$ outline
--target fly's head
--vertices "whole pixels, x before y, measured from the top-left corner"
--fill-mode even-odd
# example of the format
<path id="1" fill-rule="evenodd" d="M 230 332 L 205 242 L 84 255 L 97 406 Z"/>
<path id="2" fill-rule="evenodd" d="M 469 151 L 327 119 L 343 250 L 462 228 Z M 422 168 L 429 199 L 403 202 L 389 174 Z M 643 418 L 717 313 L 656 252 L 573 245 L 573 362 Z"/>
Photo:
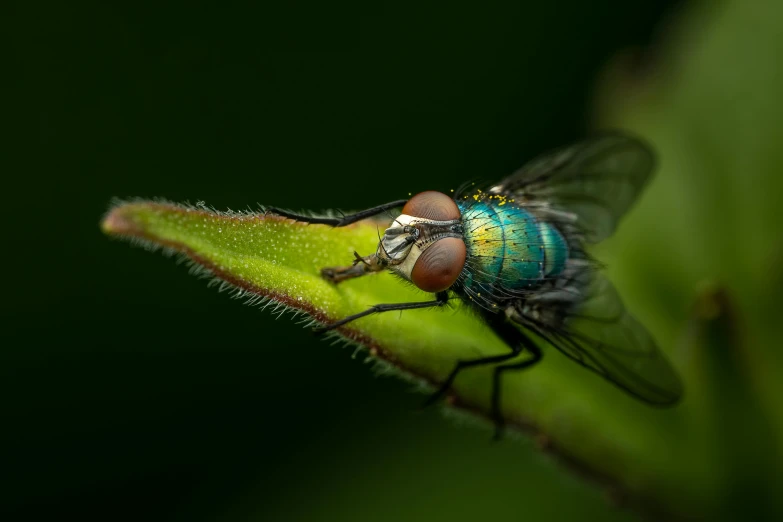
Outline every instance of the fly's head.
<path id="1" fill-rule="evenodd" d="M 455 202 L 448 196 L 438 192 L 428 191 L 418 194 L 410 199 L 403 208 L 402 212 L 385 232 L 379 244 L 375 257 L 378 263 L 410 281 L 422 290 L 429 292 L 438 292 L 446 290 L 453 285 L 464 267 L 467 253 L 464 238 L 460 212 Z"/>

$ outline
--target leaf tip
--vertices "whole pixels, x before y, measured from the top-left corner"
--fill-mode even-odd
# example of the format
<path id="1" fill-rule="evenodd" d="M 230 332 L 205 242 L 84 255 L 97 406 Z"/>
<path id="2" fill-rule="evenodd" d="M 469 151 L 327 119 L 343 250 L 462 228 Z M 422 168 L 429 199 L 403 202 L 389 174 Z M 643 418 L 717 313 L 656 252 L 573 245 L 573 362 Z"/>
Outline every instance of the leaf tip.
<path id="1" fill-rule="evenodd" d="M 137 232 L 139 227 L 134 221 L 128 211 L 128 205 L 121 203 L 113 206 L 102 219 L 100 224 L 100 228 L 103 233 L 107 235 L 132 235 Z"/>

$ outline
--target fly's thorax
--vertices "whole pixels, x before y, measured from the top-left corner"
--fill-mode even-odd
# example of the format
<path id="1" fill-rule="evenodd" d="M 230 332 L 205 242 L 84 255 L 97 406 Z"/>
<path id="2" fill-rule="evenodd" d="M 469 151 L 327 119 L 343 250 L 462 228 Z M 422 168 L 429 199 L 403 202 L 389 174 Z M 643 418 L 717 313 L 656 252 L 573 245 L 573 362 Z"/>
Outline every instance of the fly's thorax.
<path id="1" fill-rule="evenodd" d="M 541 219 L 524 205 L 516 202 L 509 196 L 480 192 L 461 198 L 458 203 L 465 230 L 465 238 L 470 262 L 461 281 L 463 291 L 469 299 L 490 310 L 501 300 L 518 292 L 530 292 L 541 288 L 545 283 L 559 277 L 569 259 L 569 248 L 564 236 L 555 225 Z"/>
<path id="2" fill-rule="evenodd" d="M 379 244 L 376 254 L 379 260 L 391 270 L 405 279 L 411 281 L 423 290 L 433 292 L 445 290 L 453 284 L 465 264 L 466 254 L 462 224 L 460 219 L 442 221 L 401 214 L 385 232 Z"/>

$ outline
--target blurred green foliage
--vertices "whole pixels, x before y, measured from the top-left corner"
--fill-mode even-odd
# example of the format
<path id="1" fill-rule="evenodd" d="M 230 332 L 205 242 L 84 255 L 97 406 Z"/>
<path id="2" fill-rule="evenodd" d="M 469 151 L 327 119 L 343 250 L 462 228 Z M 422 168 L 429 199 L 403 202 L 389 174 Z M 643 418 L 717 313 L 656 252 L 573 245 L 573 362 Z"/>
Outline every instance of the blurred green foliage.
<path id="1" fill-rule="evenodd" d="M 659 22 L 662 2 L 616 2 L 514 3 L 495 11 L 454 3 L 448 11 L 420 5 L 415 13 L 376 6 L 219 9 L 196 3 L 129 7 L 102 3 L 18 3 L 5 9 L 3 38 L 11 52 L 6 147 L 10 157 L 7 210 L 19 226 L 7 227 L 9 290 L 3 303 L 4 339 L 0 375 L 4 420 L 2 509 L 19 519 L 43 514 L 114 520 L 318 520 L 633 519 L 635 515 L 608 507 L 604 492 L 563 472 L 527 438 L 490 445 L 488 431 L 456 425 L 432 411 L 417 413 L 420 397 L 396 380 L 377 379 L 347 352 L 318 342 L 299 326 L 209 292 L 174 264 L 107 241 L 96 230 L 96 221 L 111 196 L 159 196 L 235 208 L 261 201 L 286 208 L 358 208 L 428 189 L 448 190 L 466 179 L 498 179 L 541 150 L 582 137 L 594 73 L 616 49 L 647 42 L 653 26 L 659 29 L 651 54 L 624 55 L 600 85 L 596 117 L 602 125 L 627 126 L 651 138 L 662 156 L 659 177 L 601 256 L 628 303 L 690 376 L 684 415 L 703 431 L 688 432 L 694 465 L 679 463 L 694 478 L 683 511 L 727 518 L 773 518 L 781 512 L 773 488 L 779 482 L 780 410 L 779 294 L 783 246 L 773 224 L 779 221 L 780 68 L 776 60 L 781 12 L 776 2 L 709 2 Z M 624 412 L 615 425 L 636 429 L 630 401 L 609 388 L 595 398 Z M 595 378 L 553 354 L 544 363 L 579 380 Z"/>
<path id="2" fill-rule="evenodd" d="M 613 260 L 611 273 L 619 285 L 627 291 L 629 304 L 650 324 L 663 344 L 676 347 L 675 357 L 686 374 L 689 396 L 680 409 L 690 420 L 686 436 L 691 447 L 682 467 L 691 474 L 693 500 L 685 511 L 729 520 L 757 512 L 771 519 L 783 517 L 783 502 L 776 493 L 783 477 L 783 395 L 780 312 L 783 308 L 781 289 L 783 239 L 777 227 L 783 219 L 781 203 L 783 160 L 783 106 L 777 96 L 783 86 L 783 42 L 778 35 L 783 23 L 783 5 L 776 1 L 694 5 L 670 26 L 664 42 L 642 61 L 619 57 L 603 77 L 598 111 L 602 125 L 628 127 L 649 137 L 658 148 L 661 159 L 660 173 L 637 210 L 604 253 Z"/>

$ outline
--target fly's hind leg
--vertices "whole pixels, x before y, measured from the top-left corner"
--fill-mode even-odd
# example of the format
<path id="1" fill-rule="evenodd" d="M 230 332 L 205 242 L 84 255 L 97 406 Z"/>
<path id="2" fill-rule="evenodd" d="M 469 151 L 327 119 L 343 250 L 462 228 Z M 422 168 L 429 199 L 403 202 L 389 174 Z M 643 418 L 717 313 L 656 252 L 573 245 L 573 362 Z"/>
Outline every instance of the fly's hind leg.
<path id="1" fill-rule="evenodd" d="M 531 354 L 532 358 L 517 363 L 494 366 L 491 401 L 491 413 L 495 428 L 494 438 L 498 439 L 502 435 L 504 424 L 501 408 L 501 382 L 503 371 L 516 370 L 531 366 L 538 362 L 542 357 L 539 347 L 525 334 L 506 320 L 504 315 L 500 314 L 485 317 L 489 325 L 493 330 L 509 347 L 509 353 L 468 360 L 460 360 L 446 379 L 435 393 L 431 395 L 425 403 L 425 406 L 432 404 L 442 397 L 451 387 L 458 374 L 463 370 L 467 368 L 501 363 L 513 359 L 525 351 Z"/>
<path id="2" fill-rule="evenodd" d="M 525 340 L 525 347 L 532 356 L 531 358 L 517 363 L 495 366 L 493 376 L 492 403 L 492 414 L 495 425 L 495 430 L 494 439 L 497 440 L 501 438 L 505 424 L 501 408 L 501 396 L 502 388 L 501 384 L 503 372 L 515 370 L 520 370 L 534 365 L 542 359 L 542 353 L 539 347 L 527 337 L 522 334 L 522 336 Z"/>

